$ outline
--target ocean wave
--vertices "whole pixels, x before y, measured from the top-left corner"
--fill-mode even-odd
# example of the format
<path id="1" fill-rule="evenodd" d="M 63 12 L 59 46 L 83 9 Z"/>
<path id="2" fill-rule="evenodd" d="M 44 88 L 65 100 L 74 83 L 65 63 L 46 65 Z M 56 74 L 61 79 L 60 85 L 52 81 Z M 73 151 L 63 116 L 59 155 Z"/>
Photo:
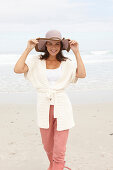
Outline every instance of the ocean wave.
<path id="1" fill-rule="evenodd" d="M 84 64 L 85 62 L 86 64 L 89 63 L 100 63 L 113 62 L 113 59 L 105 59 L 99 60 L 100 59 L 96 60 L 88 60 L 90 61 L 84 60 Z"/>
<path id="2" fill-rule="evenodd" d="M 105 50 L 102 50 L 98 51 L 90 51 L 91 54 L 98 55 L 110 54 L 113 53 L 113 51 Z"/>

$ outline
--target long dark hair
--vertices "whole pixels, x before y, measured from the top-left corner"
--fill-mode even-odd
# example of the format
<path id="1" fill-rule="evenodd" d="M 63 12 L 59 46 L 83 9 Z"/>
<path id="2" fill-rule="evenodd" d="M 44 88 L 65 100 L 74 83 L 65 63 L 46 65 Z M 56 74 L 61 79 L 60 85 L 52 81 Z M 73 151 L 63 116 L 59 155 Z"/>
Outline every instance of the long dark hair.
<path id="1" fill-rule="evenodd" d="M 62 50 L 63 46 L 62 41 L 60 41 L 60 51 L 58 53 L 57 52 L 56 59 L 61 62 L 62 61 L 66 61 L 67 58 L 68 60 L 68 58 L 63 56 Z M 48 53 L 47 48 L 45 45 L 45 51 L 43 55 L 42 53 L 40 58 L 41 60 L 46 59 L 44 60 L 48 59 L 49 55 L 49 51 Z M 47 42 L 46 41 L 46 43 L 47 43 Z"/>

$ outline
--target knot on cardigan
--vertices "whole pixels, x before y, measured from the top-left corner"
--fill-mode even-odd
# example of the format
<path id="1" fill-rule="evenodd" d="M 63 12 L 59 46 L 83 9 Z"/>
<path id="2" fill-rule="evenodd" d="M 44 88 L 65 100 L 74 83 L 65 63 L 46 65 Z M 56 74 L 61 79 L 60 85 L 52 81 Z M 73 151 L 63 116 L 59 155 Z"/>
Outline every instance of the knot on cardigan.
<path id="1" fill-rule="evenodd" d="M 52 90 L 48 90 L 47 95 L 47 96 L 50 100 L 55 97 L 55 94 L 56 92 Z"/>
<path id="2" fill-rule="evenodd" d="M 55 102 L 57 95 L 56 97 L 56 93 L 61 93 L 66 91 L 64 89 L 60 89 L 56 90 L 56 89 L 49 88 L 47 89 L 41 89 L 37 90 L 41 93 L 42 91 L 42 93 L 46 93 L 46 97 L 50 100 L 53 100 L 54 102 L 55 104 Z"/>

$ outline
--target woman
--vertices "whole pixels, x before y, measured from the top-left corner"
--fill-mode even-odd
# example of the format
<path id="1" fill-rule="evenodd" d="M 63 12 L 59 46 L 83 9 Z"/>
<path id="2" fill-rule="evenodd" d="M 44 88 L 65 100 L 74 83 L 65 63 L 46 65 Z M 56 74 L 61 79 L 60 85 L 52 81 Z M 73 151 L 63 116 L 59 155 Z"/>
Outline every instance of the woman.
<path id="1" fill-rule="evenodd" d="M 25 62 L 27 57 L 29 53 L 33 48 L 38 46 L 39 41 L 36 39 L 28 40 L 28 44 L 26 49 L 15 65 L 14 72 L 17 73 L 24 73 L 25 79 L 29 80 L 35 88 L 37 92 L 38 96 L 37 111 L 37 118 L 38 116 L 37 122 L 40 129 L 41 136 L 43 145 L 48 157 L 50 164 L 48 170 L 62 170 L 69 167 L 64 166 L 66 161 L 64 160 L 65 156 L 67 139 L 68 139 L 69 129 L 73 127 L 75 123 L 73 119 L 73 115 L 72 106 L 68 97 L 64 89 L 71 83 L 76 83 L 79 78 L 85 78 L 86 74 L 84 65 L 82 59 L 80 55 L 78 44 L 76 40 L 70 40 L 69 43 L 70 47 L 74 54 L 76 58 L 77 63 L 77 67 L 76 69 L 72 61 L 68 58 L 63 56 L 62 51 L 64 43 L 60 32 L 56 30 L 51 30 L 46 33 L 46 37 L 50 40 L 45 41 L 41 47 L 43 47 L 45 51 L 44 55 L 33 56 L 31 60 L 26 64 Z M 58 40 L 53 39 L 56 37 Z"/>

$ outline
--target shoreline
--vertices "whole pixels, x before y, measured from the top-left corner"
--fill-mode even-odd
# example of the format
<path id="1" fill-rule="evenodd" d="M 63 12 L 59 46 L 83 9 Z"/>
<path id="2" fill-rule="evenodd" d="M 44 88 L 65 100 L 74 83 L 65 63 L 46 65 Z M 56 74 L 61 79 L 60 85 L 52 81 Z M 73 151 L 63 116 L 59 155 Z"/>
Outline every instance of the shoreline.
<path id="1" fill-rule="evenodd" d="M 66 92 L 72 104 L 86 104 L 101 103 L 112 102 L 113 100 L 113 90 L 92 90 L 82 91 L 78 91 L 71 89 L 66 89 Z M 36 91 L 32 92 L 4 92 L 0 92 L 0 104 L 31 104 L 36 104 L 38 96 Z"/>

